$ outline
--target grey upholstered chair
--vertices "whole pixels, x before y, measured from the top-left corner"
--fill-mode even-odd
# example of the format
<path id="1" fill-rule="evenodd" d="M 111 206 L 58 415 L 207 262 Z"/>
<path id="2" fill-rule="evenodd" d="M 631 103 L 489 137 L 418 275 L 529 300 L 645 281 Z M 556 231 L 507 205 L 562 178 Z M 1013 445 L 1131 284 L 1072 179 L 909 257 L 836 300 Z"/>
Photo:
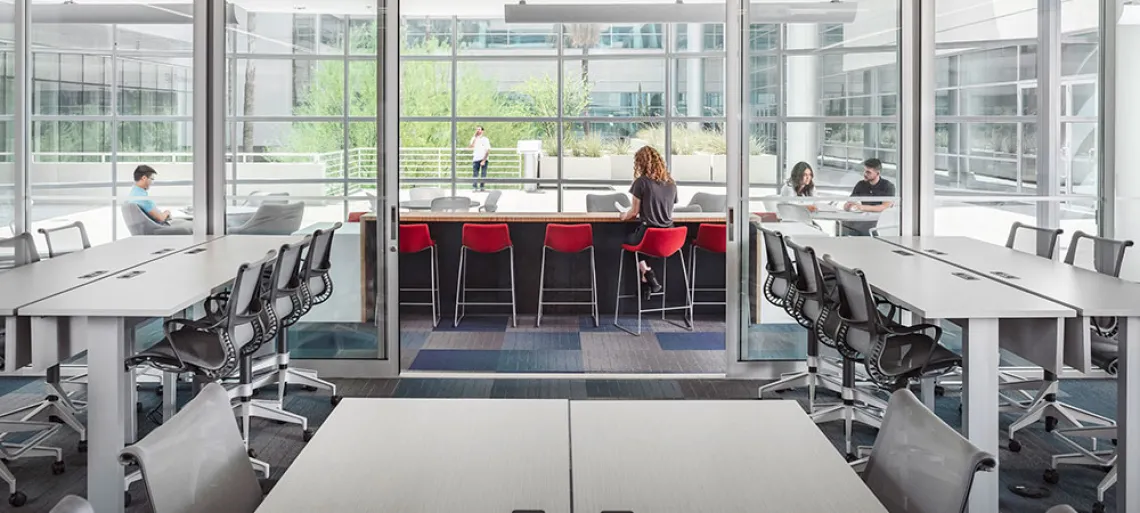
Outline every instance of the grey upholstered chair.
<path id="1" fill-rule="evenodd" d="M 305 207 L 304 202 L 288 203 L 275 203 L 265 202 L 260 205 L 252 217 L 241 225 L 229 228 L 229 234 L 256 235 L 290 235 L 299 230 L 303 219 Z"/>
<path id="2" fill-rule="evenodd" d="M 83 222 L 77 221 L 71 223 L 52 228 L 42 228 L 37 231 L 45 237 L 49 257 L 54 258 L 68 253 L 90 248 L 91 244 Z"/>
<path id="3" fill-rule="evenodd" d="M 192 225 L 185 223 L 178 225 L 165 225 L 155 222 L 147 213 L 143 212 L 141 208 L 138 204 L 131 202 L 126 202 L 121 207 L 121 211 L 126 225 L 130 234 L 134 236 L 153 235 L 188 235 L 192 234 Z"/>
<path id="4" fill-rule="evenodd" d="M 40 261 L 40 256 L 33 237 L 30 233 L 26 232 L 9 238 L 4 238 L 0 239 L 0 269 L 11 268 L 38 262 Z"/>
<path id="5" fill-rule="evenodd" d="M 586 202 L 587 212 L 619 212 L 615 204 L 618 204 L 627 209 L 632 205 L 631 201 L 627 195 L 623 193 L 614 193 L 612 194 L 586 194 Z"/>
<path id="6" fill-rule="evenodd" d="M 451 197 L 437 197 L 431 200 L 430 210 L 433 212 L 469 212 L 471 207 L 471 202 L 470 198 L 459 196 L 453 196 Z"/>
<path id="7" fill-rule="evenodd" d="M 696 204 L 689 204 L 691 205 L 680 206 L 676 206 L 672 209 L 674 213 L 698 213 L 703 211 L 701 206 Z"/>
<path id="8" fill-rule="evenodd" d="M 120 457 L 124 464 L 138 464 L 155 513 L 253 513 L 263 500 L 262 489 L 252 468 L 234 419 L 230 399 L 220 384 L 210 383 L 172 418 L 154 430 L 142 440 L 124 449 Z"/>
<path id="9" fill-rule="evenodd" d="M 1015 221 L 1011 226 L 1007 240 L 1006 247 L 1050 259 L 1054 257 L 1059 237 L 1064 230 L 1043 228 L 1027 225 Z"/>
<path id="10" fill-rule="evenodd" d="M 702 212 L 725 212 L 727 205 L 727 199 L 726 195 L 701 192 L 696 192 L 690 201 L 688 205 L 699 205 Z"/>
<path id="11" fill-rule="evenodd" d="M 498 203 L 502 195 L 502 190 L 493 190 L 489 192 L 484 204 L 479 210 L 485 212 L 492 213 L 497 212 L 498 207 Z"/>
<path id="12" fill-rule="evenodd" d="M 862 474 L 863 480 L 890 513 L 960 513 L 965 510 L 972 485 L 977 473 L 981 471 L 992 471 L 997 463 L 993 456 L 979 449 L 925 407 L 911 391 L 904 389 L 893 393 L 878 435 Z"/>
<path id="13" fill-rule="evenodd" d="M 73 495 L 69 495 L 65 497 L 51 509 L 49 513 L 96 513 L 90 503 L 83 498 Z"/>

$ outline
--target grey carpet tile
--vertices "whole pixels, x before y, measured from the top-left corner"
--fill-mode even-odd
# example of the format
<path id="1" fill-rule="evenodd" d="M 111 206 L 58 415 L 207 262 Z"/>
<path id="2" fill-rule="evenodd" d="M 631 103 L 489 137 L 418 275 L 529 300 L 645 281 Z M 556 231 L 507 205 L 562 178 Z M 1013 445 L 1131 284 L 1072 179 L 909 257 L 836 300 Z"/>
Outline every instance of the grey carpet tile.
<path id="1" fill-rule="evenodd" d="M 660 346 L 654 334 L 649 332 L 643 333 L 638 337 L 624 332 L 609 332 L 595 333 L 582 333 L 580 338 L 582 351 L 587 354 L 592 352 L 609 353 L 614 353 L 636 351 L 661 351 Z"/>
<path id="2" fill-rule="evenodd" d="M 502 332 L 433 332 L 428 338 L 423 349 L 455 349 L 478 350 L 497 350 L 502 349 L 506 334 Z"/>

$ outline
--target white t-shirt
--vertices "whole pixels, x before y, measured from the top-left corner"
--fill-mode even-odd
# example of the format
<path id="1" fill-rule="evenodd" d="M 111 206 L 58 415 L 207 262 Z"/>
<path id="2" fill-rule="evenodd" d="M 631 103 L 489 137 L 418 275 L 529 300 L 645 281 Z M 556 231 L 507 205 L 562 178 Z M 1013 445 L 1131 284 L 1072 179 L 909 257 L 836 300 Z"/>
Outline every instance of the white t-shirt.
<path id="1" fill-rule="evenodd" d="M 491 144 L 489 140 L 486 136 L 477 136 L 472 138 L 471 144 L 473 145 L 473 162 L 478 162 L 484 160 L 488 156 L 491 149 Z"/>

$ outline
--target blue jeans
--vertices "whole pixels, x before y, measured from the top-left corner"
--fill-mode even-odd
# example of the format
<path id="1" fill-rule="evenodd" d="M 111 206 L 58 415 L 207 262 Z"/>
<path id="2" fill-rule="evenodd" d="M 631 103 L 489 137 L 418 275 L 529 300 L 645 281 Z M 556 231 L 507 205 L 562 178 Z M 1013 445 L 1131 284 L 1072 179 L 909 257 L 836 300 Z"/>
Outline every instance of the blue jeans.
<path id="1" fill-rule="evenodd" d="M 473 188 L 480 189 L 485 188 L 485 183 L 478 180 L 480 177 L 485 178 L 487 177 L 487 161 L 473 161 Z"/>

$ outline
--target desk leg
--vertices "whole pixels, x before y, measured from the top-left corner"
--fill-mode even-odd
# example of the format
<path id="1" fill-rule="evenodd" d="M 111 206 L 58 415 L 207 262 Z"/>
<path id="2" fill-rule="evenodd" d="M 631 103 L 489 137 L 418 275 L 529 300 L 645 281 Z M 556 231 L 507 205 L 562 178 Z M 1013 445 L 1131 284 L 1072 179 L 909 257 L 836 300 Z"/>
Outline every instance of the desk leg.
<path id="1" fill-rule="evenodd" d="M 128 377 L 124 364 L 127 340 L 123 318 L 93 318 L 88 318 L 86 334 L 88 351 L 89 380 L 88 389 L 88 425 L 89 441 L 87 477 L 87 496 L 95 511 L 102 513 L 124 513 L 124 471 L 119 462 L 119 455 L 124 446 L 128 411 L 124 411 L 126 402 Z"/>
<path id="2" fill-rule="evenodd" d="M 1140 317 L 1130 317 L 1123 320 L 1118 336 L 1120 342 L 1118 368 L 1118 411 L 1117 415 L 1118 429 L 1118 458 L 1117 511 L 1136 511 L 1140 502 L 1140 345 Z"/>
<path id="3" fill-rule="evenodd" d="M 137 436 L 137 426 L 138 420 L 136 406 L 137 400 L 136 379 L 135 372 L 132 370 L 126 373 L 125 393 L 121 395 L 125 415 L 124 430 L 125 443 L 135 443 Z M 139 323 L 135 322 L 124 330 L 124 340 L 123 344 L 125 351 L 124 356 L 120 359 L 121 363 L 129 356 L 135 354 L 135 334 Z"/>
<path id="4" fill-rule="evenodd" d="M 970 319 L 964 332 L 963 349 L 963 390 L 964 416 L 963 420 L 964 436 L 981 449 L 993 455 L 996 461 L 999 455 L 998 394 L 999 343 L 998 319 Z M 997 467 L 991 472 L 977 473 L 971 492 L 968 511 L 972 513 L 992 513 L 998 511 L 999 497 L 999 475 Z"/>

